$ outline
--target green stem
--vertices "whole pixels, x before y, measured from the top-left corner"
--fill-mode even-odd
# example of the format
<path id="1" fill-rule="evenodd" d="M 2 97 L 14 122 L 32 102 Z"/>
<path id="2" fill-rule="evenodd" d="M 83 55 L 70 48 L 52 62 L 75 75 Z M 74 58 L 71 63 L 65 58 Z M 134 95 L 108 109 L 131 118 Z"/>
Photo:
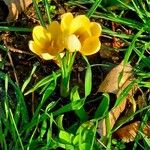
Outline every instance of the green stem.
<path id="1" fill-rule="evenodd" d="M 68 76 L 62 77 L 61 81 L 60 92 L 60 93 L 62 97 L 67 97 L 69 94 L 70 78 L 71 72 L 70 72 L 66 75 Z"/>
<path id="2" fill-rule="evenodd" d="M 76 53 L 77 52 L 73 53 L 67 52 L 65 57 L 62 59 L 60 57 L 61 64 L 62 76 L 60 88 L 60 93 L 62 97 L 67 97 L 69 95 L 70 87 L 70 79 L 72 68 L 74 61 Z"/>

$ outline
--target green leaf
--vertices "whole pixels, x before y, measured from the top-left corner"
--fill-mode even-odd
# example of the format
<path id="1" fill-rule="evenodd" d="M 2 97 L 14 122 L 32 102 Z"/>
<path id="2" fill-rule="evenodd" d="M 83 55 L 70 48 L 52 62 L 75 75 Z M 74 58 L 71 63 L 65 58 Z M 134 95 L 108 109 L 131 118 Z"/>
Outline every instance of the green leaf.
<path id="1" fill-rule="evenodd" d="M 100 4 L 102 0 L 95 0 L 95 1 L 89 11 L 87 12 L 87 16 L 90 18 L 96 10 L 99 5 Z"/>
<path id="2" fill-rule="evenodd" d="M 89 147 L 87 147 L 86 146 L 87 150 L 90 150 L 92 145 L 93 148 L 93 137 L 95 140 L 95 133 L 94 129 L 95 125 L 94 122 L 90 121 L 88 121 L 84 123 L 80 125 L 80 126 L 77 130 L 76 135 L 73 141 L 73 144 L 77 146 L 75 147 L 78 147 L 78 149 L 84 148 L 82 146 L 83 143 L 85 143 L 85 147 L 87 144 L 89 144 Z"/>
<path id="3" fill-rule="evenodd" d="M 0 140 L 1 148 L 3 149 L 7 149 L 7 146 L 5 137 L 2 126 L 2 122 L 0 118 Z M 5 127 L 5 129 L 6 129 L 6 128 Z"/>
<path id="4" fill-rule="evenodd" d="M 115 15 L 117 14 L 111 14 L 105 13 L 97 12 L 95 16 L 94 14 L 93 17 L 98 19 L 99 18 L 112 21 L 118 23 L 131 27 L 131 28 L 141 30 L 141 29 L 143 26 L 144 25 L 140 22 L 136 20 L 125 18 L 118 16 Z"/>
<path id="5" fill-rule="evenodd" d="M 85 78 L 85 97 L 88 97 L 86 96 L 90 95 L 92 87 L 92 74 L 91 67 L 89 64 L 87 67 Z"/>
<path id="6" fill-rule="evenodd" d="M 56 81 L 57 79 L 55 75 L 56 74 L 52 74 L 54 75 L 54 80 L 52 82 L 51 81 L 49 85 L 43 94 L 42 101 L 42 102 L 46 102 L 44 101 L 47 100 L 50 95 L 52 94 L 56 87 L 56 83 L 57 85 Z"/>
<path id="7" fill-rule="evenodd" d="M 73 87 L 73 89 L 71 91 L 70 96 L 70 100 L 73 101 L 79 100 L 80 98 L 78 90 L 78 86 L 77 86 Z"/>
<path id="8" fill-rule="evenodd" d="M 92 87 L 92 72 L 91 67 L 89 63 L 87 58 L 84 56 L 83 57 L 87 64 L 87 68 L 85 76 L 85 96 L 86 98 L 89 94 L 90 95 Z"/>
<path id="9" fill-rule="evenodd" d="M 56 78 L 57 80 L 56 75 L 57 74 L 53 73 L 53 77 L 54 81 L 53 79 L 49 84 L 49 85 L 45 91 L 42 97 L 42 99 L 39 105 L 38 106 L 38 107 L 35 112 L 34 117 L 35 118 L 38 114 L 43 105 L 50 95 L 54 92 L 56 85 Z"/>
<path id="10" fill-rule="evenodd" d="M 48 1 L 49 0 L 42 0 L 44 1 L 44 5 L 46 10 L 47 16 L 49 23 L 50 24 L 52 20 L 51 18 L 50 5 Z"/>
<path id="11" fill-rule="evenodd" d="M 34 86 L 33 88 L 32 88 L 23 95 L 27 95 L 33 92 L 39 88 L 50 83 L 51 81 L 56 80 L 54 79 L 60 77 L 61 73 L 59 69 L 56 73 L 55 71 L 56 76 L 54 78 L 54 74 L 49 75 L 46 77 L 45 77 L 41 80 L 35 85 Z"/>
<path id="12" fill-rule="evenodd" d="M 47 122 L 48 121 L 44 120 L 40 129 L 40 135 L 39 137 L 42 141 L 44 134 L 45 136 L 45 134 L 47 130 Z"/>
<path id="13" fill-rule="evenodd" d="M 76 115 L 80 118 L 80 121 L 86 121 L 88 117 L 88 116 L 84 108 L 85 107 L 81 107 L 79 110 L 75 110 Z M 70 96 L 70 100 L 73 101 L 71 102 L 76 101 L 81 99 L 79 95 L 78 88 L 76 85 L 72 90 Z"/>
<path id="14" fill-rule="evenodd" d="M 84 100 L 84 98 L 76 101 L 74 101 L 70 103 L 55 111 L 53 113 L 54 116 L 57 116 L 70 111 L 77 110 L 78 110 L 83 106 L 85 98 Z"/>
<path id="15" fill-rule="evenodd" d="M 0 26 L 0 31 L 8 31 L 21 32 L 32 32 L 32 29 L 28 28 L 15 27 L 9 26 Z"/>
<path id="16" fill-rule="evenodd" d="M 45 113 L 44 113 L 39 117 L 41 118 L 35 117 L 33 116 L 32 120 L 26 125 L 24 126 L 23 131 L 24 133 L 25 131 L 28 132 L 35 126 L 36 126 L 37 123 L 42 122 L 50 117 L 49 116 L 48 114 L 49 112 L 47 114 L 47 111 L 51 111 L 51 109 L 55 107 L 57 103 L 57 101 L 52 101 L 46 108 Z"/>
<path id="17" fill-rule="evenodd" d="M 87 143 L 81 143 L 80 148 L 79 146 L 79 150 L 90 150 L 91 144 L 86 142 Z M 94 150 L 94 149 L 93 148 L 93 150 Z"/>
<path id="18" fill-rule="evenodd" d="M 144 31 L 143 27 L 142 29 L 141 27 L 140 32 L 139 30 L 135 36 L 134 36 L 132 41 L 125 54 L 124 59 L 124 67 L 128 62 L 130 57 L 133 50 L 135 46 L 135 43 L 137 39 Z"/>
<path id="19" fill-rule="evenodd" d="M 56 123 L 59 129 L 64 130 L 63 125 L 63 119 L 64 115 L 61 115 L 56 118 Z"/>
<path id="20" fill-rule="evenodd" d="M 17 104 L 15 113 L 14 117 L 16 124 L 18 123 L 20 115 L 21 113 L 22 118 L 22 122 L 24 126 L 27 122 L 28 123 L 29 118 L 28 117 L 28 113 L 24 99 L 24 98 L 21 91 L 17 85 L 11 80 L 9 76 L 8 77 L 8 82 L 13 88 L 15 92 L 16 96 Z M 5 80 L 5 73 L 4 73 L 0 71 L 0 79 Z"/>
<path id="21" fill-rule="evenodd" d="M 150 140 L 145 134 L 140 131 L 138 131 L 141 135 L 147 146 L 147 148 L 150 148 Z"/>
<path id="22" fill-rule="evenodd" d="M 38 5 L 36 1 L 37 0 L 31 0 L 33 1 L 33 5 L 35 9 L 36 13 L 37 16 L 40 21 L 41 25 L 44 27 L 46 27 L 46 25 L 44 21 L 41 13 L 38 7 Z"/>
<path id="23" fill-rule="evenodd" d="M 36 70 L 36 69 L 39 64 L 40 63 L 37 63 L 33 65 L 33 68 L 29 76 L 25 82 L 24 83 L 21 89 L 21 90 L 23 93 L 26 87 L 29 83 L 31 80 L 33 75 Z"/>
<path id="24" fill-rule="evenodd" d="M 60 130 L 59 135 L 59 137 L 62 143 L 69 144 L 71 144 L 73 140 L 74 136 L 72 133 L 69 133 L 63 130 Z"/>
<path id="25" fill-rule="evenodd" d="M 11 132 L 12 136 L 16 137 L 15 138 L 14 141 L 15 139 L 15 143 L 17 143 L 17 139 L 18 139 L 22 150 L 24 150 L 24 148 L 21 137 L 20 136 L 20 135 L 15 122 L 11 109 L 9 109 L 10 120 L 12 125 L 11 128 L 12 134 Z M 15 135 L 17 136 L 14 136 Z"/>
<path id="26" fill-rule="evenodd" d="M 136 82 L 136 80 L 135 80 L 131 82 L 120 94 L 115 103 L 114 108 L 118 106 L 124 99 L 128 94 L 131 89 L 132 89 Z"/>
<path id="27" fill-rule="evenodd" d="M 109 108 L 110 98 L 108 94 L 106 93 L 104 93 L 103 96 L 103 98 L 96 111 L 95 114 L 94 118 L 103 118 L 106 114 L 107 113 Z"/>

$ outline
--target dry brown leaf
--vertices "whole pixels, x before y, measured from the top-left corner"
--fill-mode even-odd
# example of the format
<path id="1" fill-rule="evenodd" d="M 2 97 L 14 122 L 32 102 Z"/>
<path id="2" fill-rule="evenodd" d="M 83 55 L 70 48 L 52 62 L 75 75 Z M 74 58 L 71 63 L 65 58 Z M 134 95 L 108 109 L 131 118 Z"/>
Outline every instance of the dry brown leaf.
<path id="1" fill-rule="evenodd" d="M 119 90 L 128 79 L 128 78 L 132 76 L 132 66 L 129 64 L 127 64 L 123 69 L 123 62 L 122 62 L 114 68 L 109 72 L 104 80 L 100 85 L 98 91 L 99 92 L 105 92 L 117 94 Z M 120 82 L 119 83 L 119 87 L 118 84 L 118 80 L 119 76 L 122 72 L 123 70 L 123 74 Z"/>
<path id="2" fill-rule="evenodd" d="M 147 105 L 146 102 L 146 97 L 143 93 L 143 95 L 139 95 L 137 100 L 137 104 L 139 108 L 140 109 L 141 109 Z"/>
<path id="3" fill-rule="evenodd" d="M 110 71 L 104 80 L 101 84 L 98 91 L 101 92 L 115 93 L 118 98 L 120 94 L 134 79 L 134 78 L 132 74 L 132 66 L 128 64 L 123 69 L 123 62 L 121 63 Z M 124 110 L 126 105 L 127 99 L 132 103 L 134 111 L 135 111 L 136 107 L 136 105 L 134 101 L 132 101 L 132 96 L 133 96 L 136 89 L 133 88 L 128 94 L 126 98 L 116 107 L 112 109 L 109 113 L 110 128 L 112 129 L 113 127 L 120 115 Z M 104 137 L 107 133 L 106 132 L 106 119 L 104 119 L 99 122 L 98 131 L 101 136 L 103 135 Z M 119 75 L 122 71 L 124 69 L 123 75 L 118 87 L 118 81 Z"/>
<path id="4" fill-rule="evenodd" d="M 123 100 L 122 103 L 110 111 L 109 114 L 110 128 L 112 129 L 114 125 L 116 122 L 116 121 L 125 108 L 126 104 L 126 100 Z M 98 132 L 100 135 L 101 136 L 106 136 L 107 133 L 105 132 L 107 131 L 106 128 L 107 128 L 106 125 L 106 119 L 104 119 L 100 121 L 98 125 Z"/>
<path id="5" fill-rule="evenodd" d="M 140 125 L 140 121 L 137 121 L 133 123 L 119 129 L 115 132 L 115 137 L 119 139 L 121 139 L 125 142 L 127 142 L 127 143 L 132 141 L 134 140 L 136 136 Z M 143 133 L 148 137 L 150 138 L 150 122 L 149 122 L 144 126 L 143 131 Z"/>
<path id="6" fill-rule="evenodd" d="M 17 19 L 19 14 L 20 13 L 26 9 L 32 2 L 32 0 L 4 0 L 4 1 L 8 7 L 9 11 L 9 16 L 8 14 L 7 20 L 10 21 Z"/>

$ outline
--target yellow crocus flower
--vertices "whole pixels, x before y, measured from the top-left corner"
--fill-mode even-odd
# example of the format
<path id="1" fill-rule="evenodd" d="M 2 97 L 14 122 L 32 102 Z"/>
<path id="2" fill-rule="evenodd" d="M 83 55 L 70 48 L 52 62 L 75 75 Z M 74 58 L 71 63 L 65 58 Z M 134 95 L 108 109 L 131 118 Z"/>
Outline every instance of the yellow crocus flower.
<path id="1" fill-rule="evenodd" d="M 33 39 L 33 41 L 29 41 L 29 47 L 31 51 L 41 57 L 46 60 L 55 59 L 58 55 L 59 54 L 64 50 L 64 40 L 62 31 L 60 25 L 57 21 L 53 21 L 47 28 L 45 28 L 39 25 L 40 26 L 35 26 L 32 33 Z"/>
<path id="2" fill-rule="evenodd" d="M 78 51 L 82 53 L 84 55 L 91 55 L 99 51 L 100 49 L 101 44 L 99 38 L 99 37 L 101 34 L 101 27 L 98 23 L 94 22 L 90 22 L 90 20 L 84 15 L 79 15 L 75 17 L 73 17 L 72 13 L 66 13 L 61 16 L 61 28 L 64 33 L 65 37 L 65 47 L 71 52 Z"/>

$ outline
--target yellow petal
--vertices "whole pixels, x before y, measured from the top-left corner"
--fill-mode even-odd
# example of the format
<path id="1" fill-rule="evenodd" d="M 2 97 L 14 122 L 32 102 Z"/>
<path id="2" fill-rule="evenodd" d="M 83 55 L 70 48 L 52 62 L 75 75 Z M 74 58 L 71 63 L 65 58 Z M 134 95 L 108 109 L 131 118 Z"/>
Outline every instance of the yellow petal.
<path id="1" fill-rule="evenodd" d="M 57 48 L 55 43 L 53 42 L 55 41 L 52 41 L 50 46 L 48 47 L 47 51 L 50 55 L 55 56 L 56 56 L 60 53 L 59 52 Z"/>
<path id="2" fill-rule="evenodd" d="M 61 29 L 60 24 L 56 21 L 54 21 L 49 25 L 48 29 L 51 34 L 51 46 L 50 44 L 51 49 L 54 49 L 55 53 L 62 52 L 64 48 L 64 40 L 63 33 Z"/>
<path id="3" fill-rule="evenodd" d="M 91 37 L 87 39 L 83 42 L 82 48 L 80 52 L 84 55 L 91 55 L 97 53 L 100 49 L 101 44 L 99 40 L 99 38 L 95 37 Z"/>
<path id="4" fill-rule="evenodd" d="M 50 55 L 49 53 L 45 52 L 46 50 L 45 51 L 42 49 L 37 45 L 36 44 L 34 41 L 29 41 L 29 49 L 34 53 L 46 60 L 49 60 L 54 59 L 55 56 Z"/>
<path id="5" fill-rule="evenodd" d="M 42 53 L 41 56 L 43 59 L 48 60 L 55 59 L 55 56 L 53 56 L 48 53 Z"/>
<path id="6" fill-rule="evenodd" d="M 53 21 L 48 27 L 48 30 L 51 34 L 51 39 L 53 40 L 57 38 L 58 36 L 62 34 L 61 28 L 59 23 L 57 21 Z"/>
<path id="7" fill-rule="evenodd" d="M 61 18 L 61 27 L 63 31 L 68 32 L 69 32 L 69 28 L 70 24 L 73 19 L 73 17 L 72 13 L 66 13 L 62 15 Z"/>
<path id="8" fill-rule="evenodd" d="M 77 35 L 82 45 L 83 41 L 84 41 L 88 38 L 91 37 L 91 33 L 89 29 L 81 28 L 75 33 Z"/>
<path id="9" fill-rule="evenodd" d="M 38 55 L 41 55 L 42 51 L 42 49 L 36 45 L 34 41 L 29 41 L 29 49 L 34 53 Z"/>
<path id="10" fill-rule="evenodd" d="M 78 15 L 80 16 L 76 16 L 72 21 L 70 25 L 70 33 L 74 33 L 78 31 L 80 28 L 85 29 L 89 28 L 90 22 L 88 18 L 84 15 Z"/>
<path id="11" fill-rule="evenodd" d="M 99 24 L 95 22 L 91 22 L 90 24 L 90 28 L 92 36 L 97 36 L 98 38 L 101 34 L 102 29 L 100 25 L 101 24 Z"/>
<path id="12" fill-rule="evenodd" d="M 73 34 L 69 36 L 66 38 L 66 44 L 67 50 L 71 51 L 69 52 L 79 51 L 81 48 L 81 44 L 79 40 L 76 35 Z"/>
<path id="13" fill-rule="evenodd" d="M 48 46 L 50 42 L 51 38 L 51 35 L 48 31 L 48 30 L 41 26 L 37 26 L 35 27 L 34 27 L 33 32 L 32 36 L 33 34 L 33 39 L 36 44 L 37 45 L 41 48 L 44 48 Z"/>

